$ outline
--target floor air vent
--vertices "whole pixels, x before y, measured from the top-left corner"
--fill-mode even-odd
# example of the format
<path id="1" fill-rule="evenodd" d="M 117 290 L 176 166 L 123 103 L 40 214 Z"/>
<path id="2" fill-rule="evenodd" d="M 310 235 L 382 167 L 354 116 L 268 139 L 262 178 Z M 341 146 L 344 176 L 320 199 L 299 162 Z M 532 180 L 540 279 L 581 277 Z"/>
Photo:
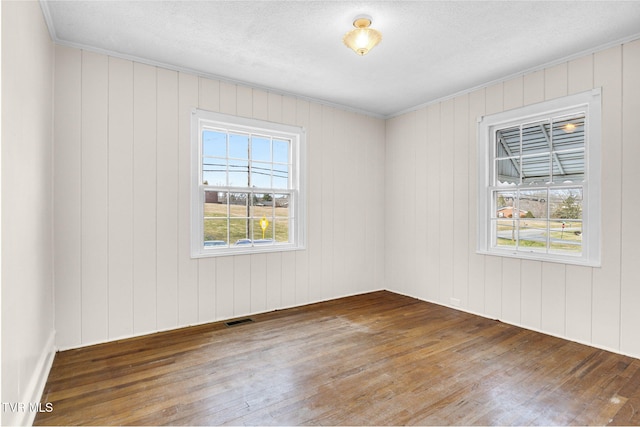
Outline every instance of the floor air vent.
<path id="1" fill-rule="evenodd" d="M 245 319 L 240 319 L 227 322 L 225 322 L 225 324 L 227 327 L 231 327 L 253 322 L 253 319 L 249 318 L 243 318 Z"/>

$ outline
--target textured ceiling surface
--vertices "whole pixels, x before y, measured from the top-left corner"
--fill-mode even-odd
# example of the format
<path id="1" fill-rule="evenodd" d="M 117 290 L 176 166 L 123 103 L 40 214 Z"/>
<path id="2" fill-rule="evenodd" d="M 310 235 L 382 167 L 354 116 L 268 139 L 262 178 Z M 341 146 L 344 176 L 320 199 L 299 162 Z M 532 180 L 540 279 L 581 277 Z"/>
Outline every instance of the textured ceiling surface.
<path id="1" fill-rule="evenodd" d="M 56 43 L 84 48 L 271 90 L 317 100 L 383 117 L 387 117 L 437 99 L 619 41 L 640 37 L 640 1 L 264 1 L 76 1 L 40 0 L 49 26 Z M 353 17 L 362 14 L 371 15 L 374 27 L 383 33 L 383 41 L 367 55 L 360 57 L 342 44 L 342 36 L 352 28 Z"/>

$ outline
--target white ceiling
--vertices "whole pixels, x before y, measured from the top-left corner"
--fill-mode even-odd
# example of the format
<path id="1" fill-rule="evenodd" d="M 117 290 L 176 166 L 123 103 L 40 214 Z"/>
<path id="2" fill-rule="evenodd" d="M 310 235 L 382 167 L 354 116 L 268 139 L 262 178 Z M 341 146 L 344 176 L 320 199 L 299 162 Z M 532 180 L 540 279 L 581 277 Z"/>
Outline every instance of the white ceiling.
<path id="1" fill-rule="evenodd" d="M 40 1 L 53 38 L 57 43 L 89 49 L 159 65 L 342 106 L 382 117 L 388 117 L 435 100 L 581 53 L 596 50 L 611 43 L 640 38 L 640 1 L 291 1 Z M 362 58 L 342 44 L 342 35 L 352 28 L 353 17 L 362 14 L 373 16 L 373 27 L 383 32 L 383 42 Z"/>

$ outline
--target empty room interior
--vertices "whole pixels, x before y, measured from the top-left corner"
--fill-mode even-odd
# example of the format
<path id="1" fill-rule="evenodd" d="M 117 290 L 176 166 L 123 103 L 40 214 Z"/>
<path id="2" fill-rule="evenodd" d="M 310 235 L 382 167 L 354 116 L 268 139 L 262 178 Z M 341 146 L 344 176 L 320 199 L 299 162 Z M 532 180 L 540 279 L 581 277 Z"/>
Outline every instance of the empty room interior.
<path id="1" fill-rule="evenodd" d="M 1 1 L 1 189 L 2 425 L 640 425 L 640 1 L 382 1 Z"/>

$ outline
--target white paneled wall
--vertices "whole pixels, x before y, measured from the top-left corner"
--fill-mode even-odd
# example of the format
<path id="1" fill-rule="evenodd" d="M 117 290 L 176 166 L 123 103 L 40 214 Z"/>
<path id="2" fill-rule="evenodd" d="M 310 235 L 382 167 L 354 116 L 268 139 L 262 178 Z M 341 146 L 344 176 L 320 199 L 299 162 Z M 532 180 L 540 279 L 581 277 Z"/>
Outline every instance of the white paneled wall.
<path id="1" fill-rule="evenodd" d="M 2 247 L 0 264 L 1 278 L 1 392 L 2 409 L 0 416 L 0 425 L 31 425 L 35 416 L 34 412 L 17 409 L 19 403 L 28 408 L 29 402 L 38 402 L 46 381 L 55 354 L 54 339 L 53 267 L 54 238 L 52 230 L 54 213 L 52 176 L 53 172 L 53 84 L 54 50 L 38 2 L 6 2 L 0 3 L 1 53 L 2 72 L 1 123 L 1 227 Z"/>
<path id="2" fill-rule="evenodd" d="M 387 120 L 386 141 L 385 288 L 445 305 L 455 306 L 485 316 L 596 346 L 640 357 L 640 230 L 638 226 L 640 162 L 640 41 L 634 41 L 496 84 Z M 591 89 L 602 86 L 603 115 L 602 192 L 603 211 L 602 268 L 594 268 L 480 255 L 476 254 L 476 131 L 477 117 Z"/>
<path id="3" fill-rule="evenodd" d="M 57 346 L 65 349 L 199 323 L 203 323 L 384 288 L 384 121 L 307 101 L 57 45 L 55 76 L 55 295 Z M 306 127 L 308 139 L 308 243 L 305 251 L 221 257 L 192 260 L 189 256 L 189 178 L 190 110 L 196 108 Z"/>

